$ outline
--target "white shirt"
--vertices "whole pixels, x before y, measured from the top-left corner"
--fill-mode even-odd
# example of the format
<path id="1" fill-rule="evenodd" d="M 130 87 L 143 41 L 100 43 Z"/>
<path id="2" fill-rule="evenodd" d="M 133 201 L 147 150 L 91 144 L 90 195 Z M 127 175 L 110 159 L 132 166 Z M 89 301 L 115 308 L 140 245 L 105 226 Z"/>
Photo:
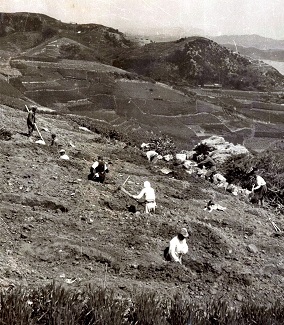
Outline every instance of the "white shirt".
<path id="1" fill-rule="evenodd" d="M 266 182 L 265 181 L 261 176 L 257 175 L 256 178 L 256 185 L 258 186 L 254 187 L 253 186 L 254 190 L 258 189 L 262 186 L 266 185 Z"/>
<path id="2" fill-rule="evenodd" d="M 257 175 L 256 178 L 256 182 L 258 186 L 262 186 L 267 184 L 266 183 L 265 181 L 261 176 Z"/>
<path id="3" fill-rule="evenodd" d="M 66 154 L 64 154 L 60 156 L 60 159 L 67 160 L 69 160 L 69 156 Z"/>
<path id="4" fill-rule="evenodd" d="M 219 182 L 226 182 L 226 178 L 221 174 L 219 173 L 215 173 L 217 174 L 213 175 L 213 178 L 216 183 Z"/>
<path id="5" fill-rule="evenodd" d="M 145 194 L 145 200 L 148 202 L 155 201 L 155 192 L 153 188 L 151 187 L 149 187 L 145 188 L 145 186 L 137 196 L 134 196 L 135 199 L 141 199 Z"/>
<path id="6" fill-rule="evenodd" d="M 92 167 L 95 171 L 96 167 L 98 167 L 99 163 L 98 161 L 97 161 L 93 163 Z M 107 170 L 108 168 L 106 164 L 104 164 L 104 170 Z"/>
<path id="7" fill-rule="evenodd" d="M 159 155 L 158 154 L 156 151 L 148 151 L 147 150 L 146 155 L 149 161 L 151 161 L 151 159 Z"/>
<path id="8" fill-rule="evenodd" d="M 170 241 L 169 252 L 170 256 L 175 260 L 173 261 L 180 262 L 181 264 L 181 259 L 182 255 L 187 253 L 188 251 L 188 247 L 185 237 L 183 240 L 179 240 L 178 236 L 176 236 Z"/>

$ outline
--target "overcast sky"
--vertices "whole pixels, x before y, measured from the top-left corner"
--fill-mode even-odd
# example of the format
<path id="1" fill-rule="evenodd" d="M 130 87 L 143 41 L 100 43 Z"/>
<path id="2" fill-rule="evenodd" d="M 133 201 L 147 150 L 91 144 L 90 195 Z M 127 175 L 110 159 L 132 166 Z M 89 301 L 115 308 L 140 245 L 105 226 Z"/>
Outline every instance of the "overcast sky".
<path id="1" fill-rule="evenodd" d="M 17 12 L 22 11 L 43 13 L 65 22 L 90 23 L 102 24 L 106 26 L 116 28 L 123 32 L 128 31 L 140 31 L 147 28 L 160 30 L 179 27 L 188 31 L 191 29 L 201 29 L 208 35 L 258 34 L 262 36 L 280 39 L 284 39 L 284 0 L 0 0 L 0 8 L 1 12 Z"/>

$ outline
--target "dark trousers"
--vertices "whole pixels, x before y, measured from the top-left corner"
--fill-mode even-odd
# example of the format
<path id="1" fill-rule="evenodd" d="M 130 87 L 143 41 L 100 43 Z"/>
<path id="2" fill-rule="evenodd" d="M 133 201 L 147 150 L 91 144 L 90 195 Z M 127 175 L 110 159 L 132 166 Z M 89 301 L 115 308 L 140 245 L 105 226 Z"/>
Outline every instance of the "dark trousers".
<path id="1" fill-rule="evenodd" d="M 166 247 L 164 251 L 164 257 L 166 261 L 171 261 L 172 259 L 169 253 L 169 247 Z"/>
<path id="2" fill-rule="evenodd" d="M 28 136 L 31 136 L 35 128 L 34 124 L 27 122 L 28 130 Z"/>
<path id="3" fill-rule="evenodd" d="M 104 183 L 105 179 L 105 172 L 103 173 L 97 173 L 99 174 L 98 178 L 96 175 L 95 177 L 95 171 L 91 166 L 90 173 L 88 176 L 88 180 L 90 180 L 101 183 Z"/>

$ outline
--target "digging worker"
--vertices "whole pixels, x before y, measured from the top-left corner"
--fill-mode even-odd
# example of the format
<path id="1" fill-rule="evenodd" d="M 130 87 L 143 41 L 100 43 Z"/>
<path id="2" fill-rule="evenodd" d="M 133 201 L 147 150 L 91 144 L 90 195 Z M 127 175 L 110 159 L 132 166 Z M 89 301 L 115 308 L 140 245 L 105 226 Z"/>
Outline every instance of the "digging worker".
<path id="1" fill-rule="evenodd" d="M 138 195 L 133 195 L 132 197 L 135 199 L 141 199 L 144 195 L 145 199 L 145 213 L 155 212 L 156 204 L 155 190 L 151 187 L 151 185 L 149 181 L 145 181 L 144 183 L 144 187 Z"/>
<path id="2" fill-rule="evenodd" d="M 63 149 L 62 149 L 59 151 L 60 155 L 60 159 L 66 160 L 70 160 L 68 155 L 67 155 L 65 150 Z"/>
<path id="3" fill-rule="evenodd" d="M 32 106 L 31 110 L 29 110 L 27 120 L 28 132 L 28 136 L 29 138 L 32 134 L 35 128 L 35 116 L 37 108 L 36 106 Z"/>
<path id="4" fill-rule="evenodd" d="M 204 166 L 207 170 L 206 175 L 205 173 L 205 178 L 208 180 L 212 180 L 212 176 L 216 173 L 217 167 L 216 169 L 216 164 L 212 158 L 208 155 L 207 156 L 204 160 L 203 160 L 198 163 L 198 167 L 201 168 Z"/>
<path id="5" fill-rule="evenodd" d="M 103 158 L 102 156 L 98 156 L 98 160 L 94 162 L 90 169 L 90 174 L 88 175 L 88 179 L 97 182 L 104 183 L 105 179 L 105 174 L 109 172 L 107 164 L 105 163 Z"/>
<path id="6" fill-rule="evenodd" d="M 164 256 L 167 261 L 173 261 L 182 264 L 182 257 L 183 255 L 188 253 L 188 246 L 186 240 L 189 236 L 189 234 L 186 228 L 181 228 L 181 229 L 177 235 L 173 238 L 171 240 L 169 244 L 169 247 L 166 248 L 164 252 Z M 191 230 L 190 233 L 191 235 Z"/>
<path id="7" fill-rule="evenodd" d="M 52 133 L 54 134 L 51 134 L 51 139 L 50 146 L 54 146 L 58 147 L 58 139 L 56 135 L 57 134 Z"/>
<path id="8" fill-rule="evenodd" d="M 256 203 L 261 203 L 261 206 L 263 206 L 264 195 L 265 196 L 267 192 L 267 187 L 266 182 L 261 176 L 254 174 L 253 177 L 254 183 L 252 187 L 252 200 Z"/>

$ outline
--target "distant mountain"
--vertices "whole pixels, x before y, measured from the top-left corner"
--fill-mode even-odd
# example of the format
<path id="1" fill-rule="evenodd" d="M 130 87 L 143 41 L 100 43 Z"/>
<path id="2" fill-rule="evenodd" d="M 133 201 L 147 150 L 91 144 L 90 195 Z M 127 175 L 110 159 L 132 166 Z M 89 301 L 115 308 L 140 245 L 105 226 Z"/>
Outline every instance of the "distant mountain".
<path id="1" fill-rule="evenodd" d="M 271 67 L 258 65 L 240 55 L 235 53 L 207 38 L 195 36 L 188 38 L 181 38 L 177 41 L 147 44 L 143 46 L 126 38 L 124 34 L 113 28 L 95 24 L 81 24 L 65 23 L 41 14 L 21 13 L 0 13 L 0 41 L 1 51 L 9 53 L 13 57 L 17 56 L 22 58 L 53 61 L 65 59 L 93 61 L 111 65 L 164 83 L 187 86 L 195 86 L 210 83 L 218 83 L 228 88 L 245 89 L 271 90 L 281 88 L 283 83 L 283 76 L 278 71 Z M 172 35 L 183 32 L 179 29 L 167 30 L 167 34 L 172 33 Z"/>
<path id="2" fill-rule="evenodd" d="M 69 57 L 93 61 L 99 61 L 105 63 L 111 63 L 112 59 L 122 50 L 131 46 L 132 42 L 125 38 L 124 34 L 113 28 L 95 24 L 87 24 L 65 23 L 42 14 L 26 13 L 0 13 L 0 45 L 1 51 L 8 52 L 13 56 L 18 55 L 24 55 L 27 50 L 44 48 L 46 44 L 61 38 L 70 39 L 73 44 L 72 48 L 62 48 L 63 58 Z M 45 51 L 42 56 L 52 57 L 53 53 L 49 54 Z M 74 45 L 75 41 L 78 46 Z"/>
<path id="3" fill-rule="evenodd" d="M 195 36 L 205 36 L 205 32 L 201 29 L 195 28 L 186 29 L 177 27 L 174 27 L 170 28 L 159 28 L 161 29 L 154 28 L 156 29 L 150 28 L 145 28 L 142 30 L 134 30 L 136 31 L 129 30 L 126 32 L 128 35 L 135 36 L 138 38 L 142 38 L 147 39 L 151 41 L 158 42 L 162 42 L 175 41 L 179 39 L 184 37 Z"/>
<path id="4" fill-rule="evenodd" d="M 239 89 L 254 89 L 263 90 L 276 88 L 281 89 L 284 80 L 282 75 L 275 69 L 267 65 L 262 65 L 249 59 L 222 46 L 211 40 L 201 37 L 191 37 L 189 38 L 183 38 L 175 42 L 153 43 L 147 44 L 141 48 L 131 48 L 127 52 L 123 52 L 114 60 L 113 64 L 117 67 L 149 77 L 157 81 L 182 85 L 192 86 L 203 85 L 209 83 L 218 83 L 223 85 L 223 87 Z"/>
<path id="5" fill-rule="evenodd" d="M 272 50 L 274 49 L 266 50 L 261 50 L 257 48 L 253 47 L 246 47 L 238 45 L 237 47 L 237 52 L 242 55 L 247 56 L 254 59 L 263 60 L 282 61 L 283 63 L 284 59 L 284 50 Z M 226 47 L 233 51 L 236 51 L 236 49 L 235 45 L 231 44 L 224 44 L 222 45 Z"/>
<path id="6" fill-rule="evenodd" d="M 284 50 L 284 40 L 277 40 L 270 38 L 268 38 L 253 34 L 254 35 L 231 35 L 213 36 L 209 38 L 220 44 L 230 44 L 234 45 L 236 43 L 237 46 L 250 47 L 256 48 L 262 50 Z"/>

